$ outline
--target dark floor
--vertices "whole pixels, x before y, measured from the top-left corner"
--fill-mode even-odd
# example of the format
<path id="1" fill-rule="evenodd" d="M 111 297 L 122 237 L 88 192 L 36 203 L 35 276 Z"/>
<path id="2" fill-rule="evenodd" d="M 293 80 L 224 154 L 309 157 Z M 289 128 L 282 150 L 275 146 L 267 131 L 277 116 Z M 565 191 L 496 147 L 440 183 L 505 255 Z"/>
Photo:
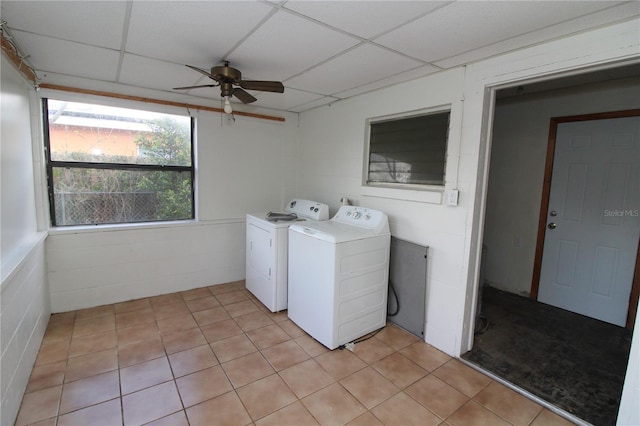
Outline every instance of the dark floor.
<path id="1" fill-rule="evenodd" d="M 488 322 L 488 327 L 484 333 L 476 334 L 473 349 L 462 357 L 574 415 L 594 425 L 615 425 L 627 365 L 632 334 L 629 330 L 537 302 L 527 298 L 485 286 L 482 298 L 482 311 Z"/>

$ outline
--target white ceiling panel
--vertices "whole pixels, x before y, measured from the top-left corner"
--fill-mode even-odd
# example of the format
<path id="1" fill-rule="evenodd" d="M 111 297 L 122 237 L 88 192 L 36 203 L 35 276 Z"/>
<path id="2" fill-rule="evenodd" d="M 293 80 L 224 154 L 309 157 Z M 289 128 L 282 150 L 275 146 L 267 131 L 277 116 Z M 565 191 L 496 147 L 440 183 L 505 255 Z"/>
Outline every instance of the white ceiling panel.
<path id="1" fill-rule="evenodd" d="M 441 1 L 308 1 L 289 1 L 283 6 L 286 8 L 363 38 L 368 39 L 388 31 L 402 24 L 409 22 L 419 16 L 441 7 L 449 2 Z"/>
<path id="2" fill-rule="evenodd" d="M 232 48 L 252 29 L 274 9 L 260 2 L 236 1 L 168 1 L 164 2 L 152 1 L 135 1 L 132 8 L 130 26 L 134 30 L 127 33 L 126 50 L 132 53 L 173 62 L 207 68 L 221 63 L 223 56 Z"/>
<path id="3" fill-rule="evenodd" d="M 450 4 L 422 18 L 378 38 L 376 42 L 420 59 L 431 62 L 450 57 L 555 24 L 579 14 L 590 13 L 603 8 L 614 6 L 614 2 L 567 2 L 507 1 L 499 2 L 463 1 Z"/>
<path id="4" fill-rule="evenodd" d="M 197 78 L 194 72 L 185 66 L 175 64 L 130 54 L 125 54 L 123 59 L 119 81 L 124 84 L 156 89 L 161 90 L 170 90 L 174 87 L 191 86 Z"/>
<path id="5" fill-rule="evenodd" d="M 241 72 L 244 79 L 283 81 L 285 85 L 285 94 L 254 92 L 259 101 L 243 106 L 232 98 L 238 109 L 256 110 L 265 109 L 299 112 L 450 68 L 479 61 L 496 55 L 632 19 L 638 20 L 640 1 L 569 1 L 388 1 L 272 1 L 254 0 L 232 1 L 202 0 L 101 0 L 63 1 L 1 0 L 2 35 L 18 46 L 23 61 L 33 67 L 41 81 L 70 86 L 200 105 L 219 106 L 221 90 L 217 87 L 173 92 L 172 87 L 214 83 L 211 79 L 183 65 L 188 64 L 207 70 L 226 59 Z"/>
<path id="6" fill-rule="evenodd" d="M 3 19 L 7 20 L 10 26 L 15 29 L 67 40 L 114 49 L 120 49 L 122 42 L 122 32 L 124 27 L 127 4 L 121 1 L 93 1 L 89 2 L 77 1 L 4 1 L 0 2 L 0 8 Z"/>
<path id="7" fill-rule="evenodd" d="M 423 65 L 422 63 L 374 45 L 368 44 L 363 44 L 292 79 L 286 81 L 287 86 L 309 90 L 313 92 L 333 94 L 362 85 Z"/>
<path id="8" fill-rule="evenodd" d="M 26 33 L 15 32 L 15 36 L 20 38 L 22 48 L 29 53 L 31 64 L 38 70 L 38 74 L 49 72 L 85 77 L 101 80 L 115 81 L 117 73 L 120 55 L 118 51 L 102 48 Z"/>
<path id="9" fill-rule="evenodd" d="M 229 59 L 234 64 L 247 64 L 242 70 L 245 76 L 249 76 L 253 79 L 268 80 L 284 80 L 305 70 L 358 43 L 357 39 L 331 30 L 323 26 L 280 10 L 235 50 L 231 54 Z"/>

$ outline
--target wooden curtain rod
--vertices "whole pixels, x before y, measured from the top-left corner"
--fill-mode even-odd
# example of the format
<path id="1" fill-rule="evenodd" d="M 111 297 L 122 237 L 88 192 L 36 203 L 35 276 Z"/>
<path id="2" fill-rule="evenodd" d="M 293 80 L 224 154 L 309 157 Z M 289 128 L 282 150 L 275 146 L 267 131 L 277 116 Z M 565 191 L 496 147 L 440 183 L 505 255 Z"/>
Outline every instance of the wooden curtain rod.
<path id="1" fill-rule="evenodd" d="M 189 104 L 143 97 L 133 96 L 93 90 L 44 83 L 40 83 L 39 88 L 93 95 L 142 102 L 184 108 L 214 112 L 220 113 L 224 113 L 223 109 L 219 108 Z M 2 33 L 0 33 L 2 51 L 24 77 L 35 84 L 37 84 L 37 77 L 35 73 L 21 58 L 14 44 Z M 233 115 L 243 116 L 280 122 L 284 122 L 286 118 L 239 111 L 234 111 Z"/>
<path id="2" fill-rule="evenodd" d="M 176 102 L 136 96 L 126 95 L 108 92 L 86 89 L 43 83 L 38 86 L 44 89 L 56 90 L 77 93 L 114 98 L 163 105 L 207 111 L 213 112 L 224 113 L 224 110 L 220 108 L 197 105 Z M 251 117 L 256 118 L 281 122 L 285 121 L 285 117 L 279 117 L 253 113 L 238 111 L 233 111 L 234 115 Z"/>

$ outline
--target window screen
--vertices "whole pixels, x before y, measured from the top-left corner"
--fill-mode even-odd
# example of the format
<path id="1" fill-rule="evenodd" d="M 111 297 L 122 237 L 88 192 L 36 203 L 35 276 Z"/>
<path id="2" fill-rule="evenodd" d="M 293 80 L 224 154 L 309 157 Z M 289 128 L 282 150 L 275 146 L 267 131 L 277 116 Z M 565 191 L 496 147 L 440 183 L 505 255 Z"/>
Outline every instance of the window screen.
<path id="1" fill-rule="evenodd" d="M 450 111 L 375 122 L 370 123 L 367 183 L 417 184 L 422 185 L 444 185 L 446 154 Z"/>
<path id="2" fill-rule="evenodd" d="M 194 215 L 194 179 L 192 130 L 193 122 L 190 117 L 90 104 L 44 99 L 45 136 L 48 180 L 52 226 L 58 226 L 110 224 L 192 219 Z"/>

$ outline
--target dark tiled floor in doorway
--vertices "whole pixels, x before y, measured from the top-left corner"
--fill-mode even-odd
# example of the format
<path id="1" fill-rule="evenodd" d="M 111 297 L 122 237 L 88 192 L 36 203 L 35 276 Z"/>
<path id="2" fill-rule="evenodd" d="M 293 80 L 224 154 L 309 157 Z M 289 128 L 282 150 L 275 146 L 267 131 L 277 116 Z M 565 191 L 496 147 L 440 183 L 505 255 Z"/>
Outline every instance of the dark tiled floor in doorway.
<path id="1" fill-rule="evenodd" d="M 497 375 L 587 422 L 600 426 L 615 424 L 630 350 L 631 331 L 609 324 L 534 301 L 530 299 L 485 286 L 483 293 L 482 310 L 489 322 L 488 330 L 475 336 L 474 349 L 462 357 Z"/>
<path id="2" fill-rule="evenodd" d="M 393 325 L 389 325 L 370 339 L 356 345 L 353 352 L 346 350 L 329 351 L 290 321 L 285 312 L 272 314 L 244 288 L 244 282 L 236 282 L 72 312 L 52 316 L 16 420 L 18 425 L 35 424 L 40 426 L 97 425 L 273 425 L 448 425 L 569 425 L 566 420 L 459 361 L 448 356 Z"/>

